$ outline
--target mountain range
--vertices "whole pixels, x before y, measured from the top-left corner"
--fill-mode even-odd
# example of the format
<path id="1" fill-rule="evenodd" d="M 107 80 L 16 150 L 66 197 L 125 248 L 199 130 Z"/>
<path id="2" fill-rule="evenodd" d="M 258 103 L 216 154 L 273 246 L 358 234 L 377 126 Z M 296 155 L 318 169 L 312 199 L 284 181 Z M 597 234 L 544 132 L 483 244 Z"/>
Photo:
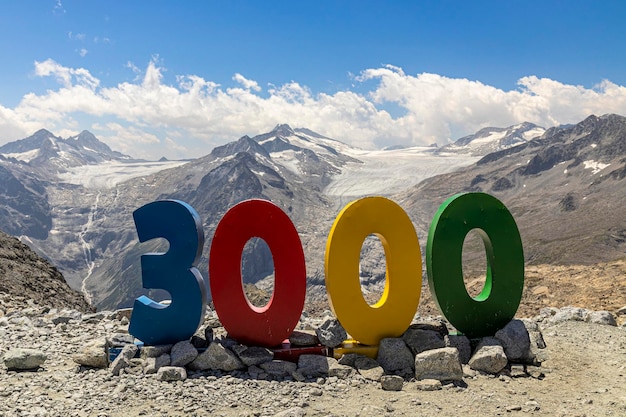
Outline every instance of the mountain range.
<path id="1" fill-rule="evenodd" d="M 144 253 L 167 249 L 161 240 L 138 243 L 131 213 L 143 204 L 160 199 L 178 199 L 188 202 L 201 216 L 206 242 L 199 268 L 208 280 L 207 258 L 214 229 L 226 210 L 244 199 L 261 198 L 273 201 L 289 215 L 299 231 L 306 255 L 309 298 L 323 292 L 323 254 L 329 227 L 344 204 L 363 195 L 385 195 L 399 203 L 411 216 L 421 243 L 425 244 L 429 224 L 438 206 L 450 195 L 466 191 L 484 191 L 499 197 L 512 212 L 519 226 L 528 263 L 591 263 L 623 257 L 626 242 L 626 229 L 623 222 L 623 179 L 626 174 L 626 119 L 618 115 L 592 116 L 575 125 L 546 129 L 527 123 L 505 128 L 487 128 L 447 146 L 364 151 L 308 130 L 278 124 L 271 132 L 240 139 L 216 148 L 203 157 L 190 161 L 140 162 L 111 149 L 88 132 L 64 140 L 42 129 L 30 137 L 0 146 L 0 228 L 24 241 L 59 267 L 71 287 L 82 290 L 98 309 L 132 305 L 134 298 L 143 293 L 159 299 L 167 294 L 141 288 L 139 257 Z M 253 238 L 246 246 L 241 264 L 245 282 L 266 283 L 273 270 L 271 253 L 262 240 Z M 384 282 L 385 262 L 381 244 L 376 238 L 368 238 L 364 244 L 361 271 L 364 293 Z M 470 257 L 485 258 L 480 245 L 467 251 Z"/>

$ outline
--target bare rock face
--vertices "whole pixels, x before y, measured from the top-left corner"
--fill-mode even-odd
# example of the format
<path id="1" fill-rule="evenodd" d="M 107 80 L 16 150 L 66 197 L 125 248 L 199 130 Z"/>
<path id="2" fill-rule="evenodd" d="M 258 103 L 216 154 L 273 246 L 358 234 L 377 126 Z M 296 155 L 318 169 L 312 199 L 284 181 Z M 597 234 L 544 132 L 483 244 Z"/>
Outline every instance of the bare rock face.
<path id="1" fill-rule="evenodd" d="M 339 321 L 331 317 L 329 317 L 323 322 L 321 326 L 316 329 L 316 334 L 320 342 L 324 345 L 330 347 L 337 347 L 347 338 L 347 334 L 345 330 L 341 325 Z"/>
<path id="2" fill-rule="evenodd" d="M 70 288 L 57 268 L 31 250 L 28 246 L 22 243 L 16 238 L 10 236 L 0 231 L 0 292 L 10 298 L 12 305 L 22 304 L 23 308 L 33 304 L 60 309 L 69 309 L 84 312 L 90 312 L 95 311 L 80 293 Z"/>

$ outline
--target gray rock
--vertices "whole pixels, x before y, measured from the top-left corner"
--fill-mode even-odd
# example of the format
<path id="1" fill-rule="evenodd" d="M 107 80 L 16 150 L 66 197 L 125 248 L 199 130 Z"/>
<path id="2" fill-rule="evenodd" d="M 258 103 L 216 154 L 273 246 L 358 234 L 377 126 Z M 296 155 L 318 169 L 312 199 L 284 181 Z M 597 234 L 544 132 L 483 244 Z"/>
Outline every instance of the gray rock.
<path id="1" fill-rule="evenodd" d="M 207 346 L 214 341 L 214 332 L 213 327 L 209 326 L 207 326 L 204 330 L 204 334 L 207 345 Z"/>
<path id="2" fill-rule="evenodd" d="M 383 390 L 388 391 L 401 391 L 403 387 L 404 381 L 403 377 L 392 375 L 386 375 L 381 378 L 381 386 Z"/>
<path id="3" fill-rule="evenodd" d="M 200 349 L 205 348 L 209 345 L 203 335 L 199 334 L 195 334 L 191 336 L 190 343 L 195 347 L 193 348 Z"/>
<path id="4" fill-rule="evenodd" d="M 75 353 L 72 356 L 73 361 L 80 365 L 97 368 L 107 368 L 109 364 L 109 357 L 108 346 L 106 338 L 97 338 L 84 345 Z"/>
<path id="5" fill-rule="evenodd" d="M 316 334 L 321 344 L 325 346 L 333 348 L 338 346 L 347 339 L 347 333 L 338 320 L 330 317 L 327 317 L 324 321 L 316 330 Z"/>
<path id="6" fill-rule="evenodd" d="M 145 359 L 144 374 L 153 374 L 157 372 L 161 368 L 167 366 L 171 366 L 171 359 L 169 354 L 165 353 L 157 357 L 149 357 Z"/>
<path id="7" fill-rule="evenodd" d="M 582 308 L 568 306 L 560 309 L 553 315 L 549 319 L 549 323 L 555 324 L 566 321 L 584 321 L 584 318 L 587 313 L 587 310 Z"/>
<path id="8" fill-rule="evenodd" d="M 308 354 L 304 354 L 299 356 L 298 361 L 298 370 L 303 376 L 311 377 L 328 376 L 329 369 L 329 365 L 327 357 L 319 355 Z"/>
<path id="9" fill-rule="evenodd" d="M 520 364 L 514 364 L 510 366 L 510 374 L 511 378 L 517 378 L 526 377 L 527 375 L 525 370 L 525 366 Z"/>
<path id="10" fill-rule="evenodd" d="M 159 369 L 157 373 L 157 379 L 160 381 L 183 381 L 187 379 L 187 373 L 184 367 L 164 366 Z"/>
<path id="11" fill-rule="evenodd" d="M 267 373 L 260 368 L 254 365 L 249 367 L 248 368 L 247 372 L 250 377 L 254 379 L 264 379 L 267 375 Z"/>
<path id="12" fill-rule="evenodd" d="M 169 354 L 171 350 L 173 345 L 169 344 L 167 345 L 163 345 L 145 346 L 141 348 L 140 353 L 140 357 L 144 359 L 149 358 L 155 358 L 161 356 L 166 353 Z"/>
<path id="13" fill-rule="evenodd" d="M 507 365 L 508 361 L 503 348 L 499 343 L 493 343 L 498 340 L 494 338 L 484 338 L 485 342 L 481 341 L 477 347 L 469 362 L 469 365 L 471 369 L 491 374 L 496 374 L 502 370 Z"/>
<path id="14" fill-rule="evenodd" d="M 463 377 L 466 378 L 472 378 L 479 375 L 480 374 L 476 371 L 470 368 L 469 365 L 465 364 L 462 365 L 463 373 L 464 374 Z"/>
<path id="15" fill-rule="evenodd" d="M 245 366 L 232 351 L 218 343 L 214 342 L 209 345 L 206 351 L 197 356 L 187 367 L 191 370 L 198 371 L 211 369 L 224 371 L 228 372 L 245 368 Z"/>
<path id="16" fill-rule="evenodd" d="M 304 382 L 306 381 L 306 377 L 303 375 L 297 370 L 293 372 L 292 371 L 291 375 L 294 380 L 300 382 Z"/>
<path id="17" fill-rule="evenodd" d="M 115 315 L 117 320 L 121 320 L 124 318 L 130 320 L 132 313 L 132 308 L 128 308 L 124 309 L 119 309 L 115 311 Z"/>
<path id="18" fill-rule="evenodd" d="M 616 315 L 626 315 L 626 306 L 620 308 L 616 311 Z"/>
<path id="19" fill-rule="evenodd" d="M 296 371 L 297 367 L 296 363 L 286 361 L 278 360 L 274 360 L 259 365 L 260 368 L 268 374 L 277 377 L 284 377 L 292 375 Z"/>
<path id="20" fill-rule="evenodd" d="M 355 372 L 354 368 L 343 364 L 339 364 L 337 360 L 331 357 L 326 358 L 328 365 L 328 377 L 336 377 L 340 379 L 345 379 L 349 377 Z"/>
<path id="21" fill-rule="evenodd" d="M 8 370 L 33 370 L 39 368 L 48 359 L 46 354 L 43 351 L 36 349 L 14 348 L 5 353 L 3 357 L 4 363 Z"/>
<path id="22" fill-rule="evenodd" d="M 523 361 L 526 356 L 527 358 L 530 347 L 530 340 L 528 332 L 523 321 L 517 319 L 513 319 L 503 328 L 496 332 L 495 336 L 501 343 L 508 360 L 515 362 Z"/>
<path id="23" fill-rule="evenodd" d="M 417 381 L 416 386 L 417 389 L 423 391 L 432 391 L 441 390 L 442 388 L 442 382 L 436 379 L 424 379 L 422 380 Z"/>
<path id="24" fill-rule="evenodd" d="M 549 359 L 548 358 L 548 351 L 541 331 L 537 323 L 529 320 L 523 320 L 524 323 L 528 331 L 530 343 L 529 345 L 529 349 L 522 359 L 522 362 L 528 364 L 537 366 Z"/>
<path id="25" fill-rule="evenodd" d="M 466 364 L 469 362 L 472 352 L 471 344 L 469 339 L 464 335 L 454 335 L 450 334 L 445 336 L 444 340 L 445 342 L 445 347 L 452 347 L 457 349 L 459 353 L 459 357 L 462 364 Z"/>
<path id="26" fill-rule="evenodd" d="M 385 338 L 380 341 L 378 353 L 376 360 L 385 371 L 389 373 L 405 369 L 413 369 L 414 365 L 414 357 L 402 338 Z"/>
<path id="27" fill-rule="evenodd" d="M 198 355 L 198 350 L 187 340 L 178 342 L 172 346 L 170 353 L 171 361 L 171 366 L 176 367 L 183 367 L 195 360 Z"/>
<path id="28" fill-rule="evenodd" d="M 348 354 L 344 354 L 338 359 L 338 363 L 344 365 L 348 366 L 355 367 L 355 362 L 359 357 L 363 357 L 365 356 L 355 353 L 346 353 Z"/>
<path id="29" fill-rule="evenodd" d="M 404 334 L 402 338 L 413 354 L 415 355 L 427 350 L 441 348 L 445 347 L 445 343 L 444 336 L 438 331 L 414 327 L 410 327 Z"/>
<path id="30" fill-rule="evenodd" d="M 273 360 L 273 352 L 268 349 L 261 347 L 247 347 L 243 346 L 243 349 L 233 349 L 233 350 L 244 365 L 248 366 L 257 365 Z"/>
<path id="31" fill-rule="evenodd" d="M 457 380 L 462 380 L 463 372 L 457 348 L 446 347 L 446 348 L 435 349 L 423 352 L 415 356 L 415 377 L 417 380 L 428 379 L 436 379 L 440 381 Z"/>
<path id="32" fill-rule="evenodd" d="M 589 311 L 585 318 L 585 321 L 596 324 L 606 325 L 613 326 L 617 326 L 617 323 L 614 317 L 610 312 L 606 311 Z"/>
<path id="33" fill-rule="evenodd" d="M 110 365 L 109 368 L 112 374 L 118 376 L 121 370 L 127 368 L 131 365 L 131 361 L 135 356 L 139 348 L 134 344 L 128 344 L 123 347 L 121 352 L 116 358 Z"/>
<path id="34" fill-rule="evenodd" d="M 435 319 L 419 319 L 419 320 L 412 322 L 408 329 L 414 329 L 427 330 L 434 331 L 440 333 L 442 337 L 449 334 L 448 329 L 446 325 L 443 321 Z"/>
<path id="35" fill-rule="evenodd" d="M 95 324 L 100 322 L 106 319 L 107 317 L 107 313 L 103 312 L 96 312 L 98 313 L 87 314 L 83 315 L 81 319 L 83 323 Z"/>
<path id="36" fill-rule="evenodd" d="M 50 318 L 55 325 L 63 323 L 68 323 L 72 320 L 77 321 L 82 321 L 82 315 L 80 312 L 72 310 L 64 310 Z"/>
<path id="37" fill-rule="evenodd" d="M 360 375 L 367 379 L 374 381 L 379 381 L 384 374 L 384 370 L 377 361 L 371 358 L 364 356 L 359 355 L 359 356 L 355 361 L 354 367 L 355 367 Z"/>
<path id="38" fill-rule="evenodd" d="M 316 345 L 320 343 L 319 339 L 314 331 L 308 331 L 295 331 L 289 336 L 289 340 L 292 345 L 297 346 L 312 346 Z"/>
<path id="39" fill-rule="evenodd" d="M 129 344 L 134 344 L 134 337 L 127 333 L 115 333 L 108 337 L 107 341 L 108 341 L 109 346 L 114 347 L 122 347 Z"/>
<path id="40" fill-rule="evenodd" d="M 559 310 L 558 308 L 552 307 L 545 307 L 540 309 L 539 317 L 544 318 L 549 318 L 555 315 Z"/>

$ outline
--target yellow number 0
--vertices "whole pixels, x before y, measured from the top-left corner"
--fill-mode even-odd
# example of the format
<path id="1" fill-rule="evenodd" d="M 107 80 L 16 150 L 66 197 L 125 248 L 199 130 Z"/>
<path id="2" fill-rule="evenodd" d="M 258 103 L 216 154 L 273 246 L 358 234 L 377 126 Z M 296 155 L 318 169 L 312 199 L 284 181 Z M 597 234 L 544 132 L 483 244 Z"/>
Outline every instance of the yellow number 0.
<path id="1" fill-rule="evenodd" d="M 326 244 L 325 265 L 326 286 L 331 308 L 339 321 L 352 337 L 363 344 L 376 345 L 383 337 L 399 337 L 408 328 L 417 309 L 421 292 L 422 270 L 421 254 L 418 239 L 413 224 L 404 210 L 391 200 L 381 197 L 367 197 L 349 203 L 338 215 L 331 230 Z M 386 280 L 383 295 L 377 303 L 371 306 L 364 300 L 360 285 L 359 272 L 361 248 L 366 237 L 372 234 L 376 235 L 383 244 L 386 260 Z"/>

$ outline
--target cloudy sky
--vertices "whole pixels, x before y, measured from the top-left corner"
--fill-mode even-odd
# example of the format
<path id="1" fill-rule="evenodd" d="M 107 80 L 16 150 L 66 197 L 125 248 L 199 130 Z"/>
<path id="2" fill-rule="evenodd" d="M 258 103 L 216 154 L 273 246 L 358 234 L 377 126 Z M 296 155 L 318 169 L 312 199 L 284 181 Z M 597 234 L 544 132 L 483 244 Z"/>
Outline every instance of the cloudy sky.
<path id="1" fill-rule="evenodd" d="M 391 1 L 159 1 L 141 2 L 115 1 L 25 0 L 4 3 L 0 15 L 0 144 L 28 136 L 43 127 L 64 138 L 87 128 L 116 150 L 144 159 L 201 157 L 216 146 L 243 136 L 267 132 L 280 122 L 306 128 L 363 148 L 378 148 L 391 145 L 443 144 L 487 126 L 506 126 L 527 120 L 545 127 L 578 122 L 590 114 L 626 113 L 626 1 Z"/>

